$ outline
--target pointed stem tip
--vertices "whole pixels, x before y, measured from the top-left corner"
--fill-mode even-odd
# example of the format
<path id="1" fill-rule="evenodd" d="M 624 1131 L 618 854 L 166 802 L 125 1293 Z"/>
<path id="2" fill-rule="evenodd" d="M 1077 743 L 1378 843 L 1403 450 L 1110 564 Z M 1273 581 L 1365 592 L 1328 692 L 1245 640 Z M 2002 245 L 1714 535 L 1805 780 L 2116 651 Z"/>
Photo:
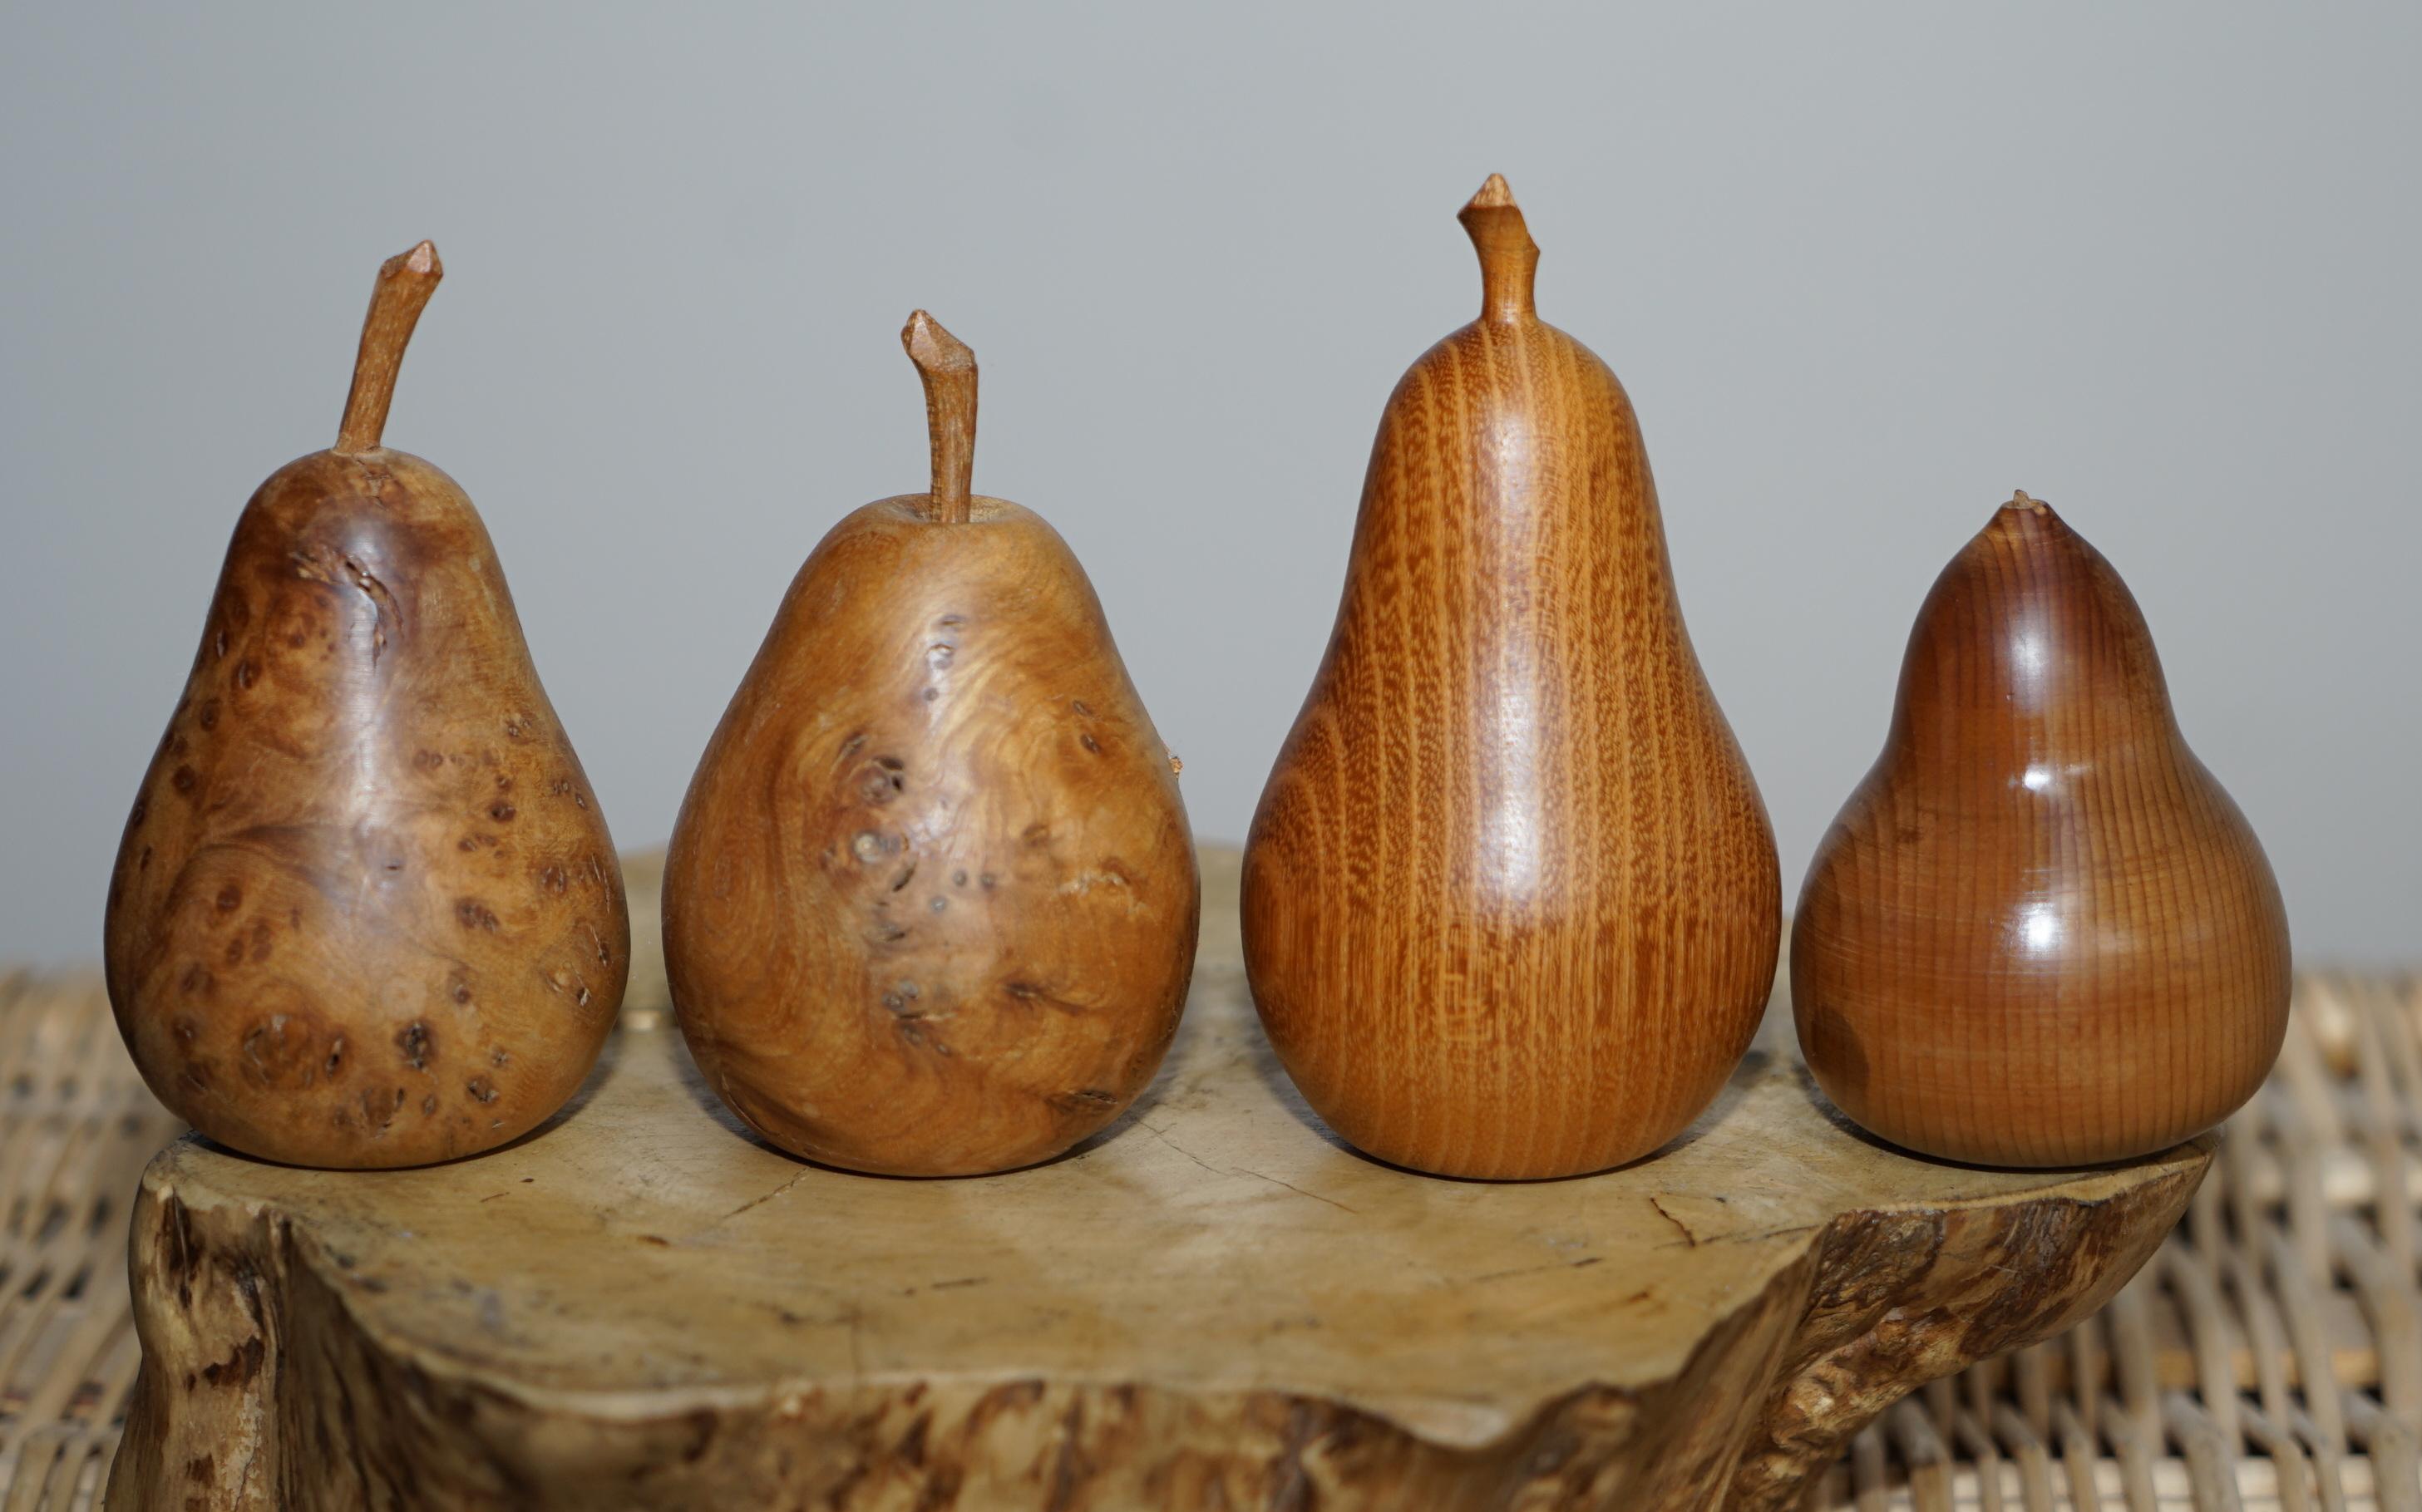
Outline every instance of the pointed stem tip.
<path id="1" fill-rule="evenodd" d="M 1480 209 L 1518 209 L 1509 185 L 1502 174 L 1492 172 L 1466 207 L 1467 210 Z"/>
<path id="2" fill-rule="evenodd" d="M 2047 501 L 2018 489 L 2009 500 L 1996 507 L 1984 530 L 2034 540 L 2067 532 L 2068 527 Z"/>
<path id="3" fill-rule="evenodd" d="M 380 268 L 363 329 L 336 449 L 340 452 L 354 453 L 379 449 L 402 358 L 419 317 L 445 273 L 432 242 L 424 240 L 408 251 L 387 259 Z"/>
<path id="4" fill-rule="evenodd" d="M 1479 255 L 1484 281 L 1484 320 L 1516 321 L 1535 318 L 1533 285 L 1539 252 L 1528 232 L 1524 216 L 1502 175 L 1492 173 L 1458 215 Z"/>
<path id="5" fill-rule="evenodd" d="M 918 368 L 925 394 L 931 457 L 929 520 L 961 524 L 968 521 L 978 393 L 978 367 L 973 352 L 921 309 L 913 312 L 902 333 L 903 345 Z"/>

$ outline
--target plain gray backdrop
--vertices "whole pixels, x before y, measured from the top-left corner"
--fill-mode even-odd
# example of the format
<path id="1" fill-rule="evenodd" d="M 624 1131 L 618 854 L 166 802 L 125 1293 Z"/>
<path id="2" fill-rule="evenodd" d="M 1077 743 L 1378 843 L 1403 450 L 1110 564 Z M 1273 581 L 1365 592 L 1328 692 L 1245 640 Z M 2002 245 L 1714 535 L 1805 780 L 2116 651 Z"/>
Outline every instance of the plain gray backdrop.
<path id="1" fill-rule="evenodd" d="M 1140 7 L 799 10 L 414 4 L 404 8 L 8 6 L 0 53 L 0 508 L 1 957 L 89 959 L 123 813 L 186 673 L 230 525 L 267 472 L 332 441 L 372 273 L 383 257 L 432 236 L 449 270 L 405 365 L 387 439 L 448 469 L 486 515 L 546 684 L 625 846 L 665 836 L 694 761 L 797 565 L 834 519 L 867 499 L 923 487 L 922 403 L 896 332 L 923 304 L 979 351 L 984 382 L 976 486 L 1043 510 L 1086 562 L 1205 836 L 1237 838 L 1328 636 L 1375 420 L 1404 366 L 1478 309 L 1477 272 L 1454 213 L 1491 169 L 1509 176 L 1542 247 L 1540 309 L 1624 377 L 1646 429 L 1689 626 L 1774 815 L 1789 896 L 1817 836 L 1879 746 L 1909 623 L 1936 571 L 2017 486 L 2048 498 L 2119 568 L 2151 620 L 2186 732 L 2267 842 L 2307 964 L 2422 959 L 2414 451 L 2422 352 L 2422 10 L 2413 7 Z"/>

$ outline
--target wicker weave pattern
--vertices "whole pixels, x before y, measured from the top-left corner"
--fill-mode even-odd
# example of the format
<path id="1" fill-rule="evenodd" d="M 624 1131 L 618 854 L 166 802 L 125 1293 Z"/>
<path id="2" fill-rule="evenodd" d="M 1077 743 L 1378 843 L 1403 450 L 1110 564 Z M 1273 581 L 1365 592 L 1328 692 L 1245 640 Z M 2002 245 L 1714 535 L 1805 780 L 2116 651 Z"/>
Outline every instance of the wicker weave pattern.
<path id="1" fill-rule="evenodd" d="M 1825 1509 L 2334 1509 L 2422 1512 L 2422 981 L 2302 980 L 2286 1051 L 2265 1091 L 2232 1124 L 2220 1166 L 2162 1253 L 2105 1312 L 2060 1338 L 1929 1386 L 1888 1413 L 1810 1494 Z M 120 1047 L 98 980 L 0 975 L 0 1512 L 66 1512 L 97 1504 L 139 1358 L 124 1279 L 127 1200 L 147 1160 L 179 1127 L 146 1093 Z"/>
<path id="2" fill-rule="evenodd" d="M 13 973 L 0 977 L 0 1512 L 56 1512 L 96 1504 L 141 1356 L 130 1314 L 126 1272 L 128 1205 L 146 1161 L 182 1127 L 149 1098 L 122 1048 L 98 978 L 38 979 Z"/>
<path id="3" fill-rule="evenodd" d="M 1819 1508 L 1932 1509 L 2248 1509 L 2422 1510 L 2422 1285 L 2417 1285 L 2417 1246 L 2422 1246 L 2422 980 L 2385 982 L 2318 976 L 2301 979 L 2283 1058 L 2261 1094 L 2231 1122 L 2219 1166 L 2157 1259 L 2101 1314 L 2061 1337 L 1928 1386 L 1864 1434 L 1815 1494 Z"/>

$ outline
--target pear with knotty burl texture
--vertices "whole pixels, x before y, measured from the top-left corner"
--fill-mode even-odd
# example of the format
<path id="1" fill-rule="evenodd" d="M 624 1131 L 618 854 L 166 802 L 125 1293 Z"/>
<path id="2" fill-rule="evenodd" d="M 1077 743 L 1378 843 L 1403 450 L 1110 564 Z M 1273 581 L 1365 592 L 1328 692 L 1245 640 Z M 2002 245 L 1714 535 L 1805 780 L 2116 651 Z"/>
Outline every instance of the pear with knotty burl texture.
<path id="1" fill-rule="evenodd" d="M 586 1078 L 613 1022 L 628 970 L 628 920 L 614 848 L 596 801 L 533 668 L 511 600 L 481 519 L 453 479 L 425 460 L 384 446 L 381 436 L 406 343 L 443 271 L 426 242 L 380 268 L 337 445 L 285 465 L 259 489 L 238 521 L 189 679 L 133 806 L 110 886 L 105 932 L 107 983 L 121 1032 L 150 1089 L 173 1111 L 219 1143 L 267 1159 L 324 1167 L 401 1167 L 477 1153 L 515 1139 L 558 1111 Z"/>
<path id="2" fill-rule="evenodd" d="M 1712 1099 L 1749 1043 L 1772 981 L 1779 934 L 1779 871 L 1769 822 L 1750 772 L 1694 657 L 1676 600 L 1649 464 L 1626 391 L 1597 356 L 1536 316 L 1532 290 L 1538 252 L 1504 180 L 1492 177 L 1461 214 L 1482 264 L 1483 314 L 1418 359 L 1387 403 L 1370 460 L 1341 604 L 1326 656 L 1265 790 L 1247 847 L 1242 921 L 1251 989 L 1273 1044 L 1308 1101 L 1340 1134 L 1374 1156 L 1437 1174 L 1514 1179 L 1585 1173 L 1644 1156 L 1675 1136 Z"/>
<path id="3" fill-rule="evenodd" d="M 1816 850 L 1795 918 L 1791 964 L 1794 1009 L 1808 1065 L 1837 1106 L 1877 1135 L 1923 1153 L 1982 1164 L 2045 1167 L 2095 1163 L 2159 1151 L 2220 1123 L 2258 1088 L 2284 1041 L 2291 981 L 2282 898 L 2260 846 L 2238 808 L 2184 741 L 2146 620 L 2113 567 L 2044 503 L 2018 493 L 1942 571 L 1915 620 L 1885 748 Z"/>
<path id="4" fill-rule="evenodd" d="M 1147 1085 L 1173 1036 L 1191 973 L 1200 903 L 1195 857 L 1171 756 L 1136 695 L 1084 570 L 1051 526 L 1015 503 L 969 495 L 977 372 L 972 354 L 920 310 L 903 334 L 925 386 L 932 457 L 931 491 L 867 504 L 836 524 L 798 572 L 694 775 L 668 852 L 663 896 L 666 957 L 680 1024 L 709 1085 L 761 1135 L 796 1155 L 864 1172 L 917 1176 L 983 1174 L 1046 1161 L 1109 1123 Z"/>

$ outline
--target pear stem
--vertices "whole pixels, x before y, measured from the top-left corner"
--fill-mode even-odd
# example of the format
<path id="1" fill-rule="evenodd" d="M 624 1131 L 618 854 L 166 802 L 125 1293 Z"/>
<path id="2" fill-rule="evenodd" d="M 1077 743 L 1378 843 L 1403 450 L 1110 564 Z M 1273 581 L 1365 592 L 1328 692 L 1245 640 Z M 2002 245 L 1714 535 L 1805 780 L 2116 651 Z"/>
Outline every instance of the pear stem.
<path id="1" fill-rule="evenodd" d="M 1534 277 L 1539 253 L 1528 231 L 1524 217 L 1502 176 L 1493 173 L 1458 215 L 1479 256 L 1484 282 L 1483 320 L 1509 323 L 1535 319 Z"/>
<path id="2" fill-rule="evenodd" d="M 355 453 L 379 449 L 403 355 L 421 313 L 444 273 L 433 242 L 425 240 L 408 251 L 388 259 L 381 266 L 364 325 L 352 382 L 336 447 L 338 452 Z"/>
<path id="3" fill-rule="evenodd" d="M 931 474 L 928 518 L 937 522 L 963 523 L 969 520 L 972 462 L 978 399 L 978 369 L 973 352 L 921 309 L 913 312 L 902 335 L 904 346 L 920 372 L 925 397 L 931 453 Z"/>

